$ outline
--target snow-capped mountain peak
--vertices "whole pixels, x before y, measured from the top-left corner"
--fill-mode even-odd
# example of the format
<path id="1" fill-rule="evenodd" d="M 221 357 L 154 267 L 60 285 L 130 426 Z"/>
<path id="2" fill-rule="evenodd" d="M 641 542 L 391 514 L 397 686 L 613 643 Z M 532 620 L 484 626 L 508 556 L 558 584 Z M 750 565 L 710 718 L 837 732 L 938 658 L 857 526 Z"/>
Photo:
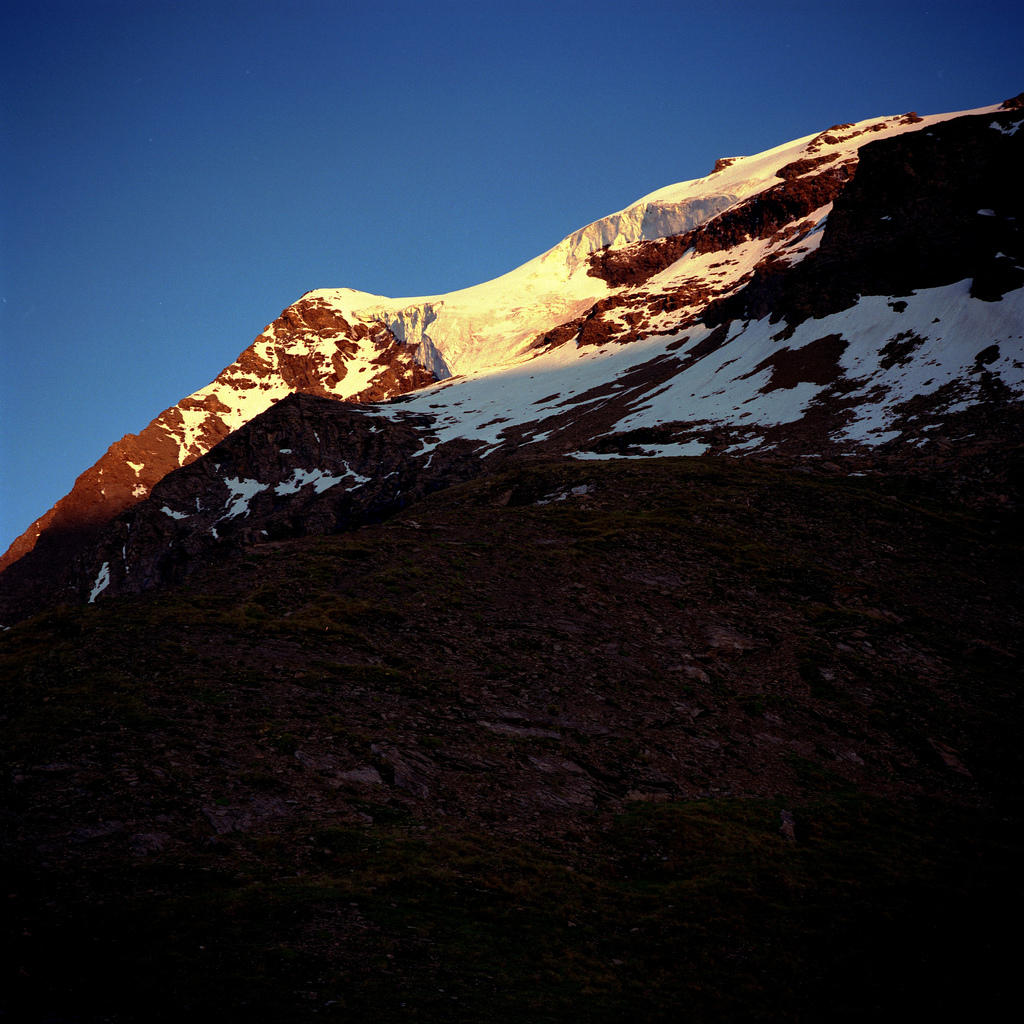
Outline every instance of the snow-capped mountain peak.
<path id="1" fill-rule="evenodd" d="M 1018 100 L 977 110 L 925 117 L 909 114 L 838 125 L 753 156 L 721 159 L 707 176 L 662 188 L 568 236 L 548 251 L 497 279 L 448 294 L 395 299 L 339 287 L 310 291 L 287 309 L 217 378 L 115 445 L 0 561 L 6 579 L 38 579 L 38 565 L 63 565 L 102 536 L 123 536 L 126 511 L 138 504 L 159 535 L 198 550 L 223 539 L 240 516 L 215 521 L 170 500 L 165 476 L 195 461 L 292 394 L 372 406 L 345 428 L 382 437 L 398 429 L 404 466 L 393 489 L 379 489 L 378 443 L 349 451 L 342 463 L 318 441 L 301 440 L 307 465 L 288 462 L 295 445 L 280 446 L 231 478 L 252 483 L 232 500 L 274 516 L 280 502 L 329 502 L 317 529 L 337 529 L 368 502 L 352 496 L 374 480 L 374 501 L 386 503 L 482 470 L 490 460 L 517 453 L 588 458 L 629 455 L 774 452 L 849 453 L 896 445 L 917 450 L 941 435 L 940 425 L 978 408 L 1018 409 L 1024 385 L 1024 251 L 1019 191 L 1024 136 Z M 86 599 L 105 565 L 104 594 L 126 587 L 128 540 L 119 557 L 108 539 L 63 579 Z M 206 467 L 187 477 L 190 488 L 218 473 Z"/>

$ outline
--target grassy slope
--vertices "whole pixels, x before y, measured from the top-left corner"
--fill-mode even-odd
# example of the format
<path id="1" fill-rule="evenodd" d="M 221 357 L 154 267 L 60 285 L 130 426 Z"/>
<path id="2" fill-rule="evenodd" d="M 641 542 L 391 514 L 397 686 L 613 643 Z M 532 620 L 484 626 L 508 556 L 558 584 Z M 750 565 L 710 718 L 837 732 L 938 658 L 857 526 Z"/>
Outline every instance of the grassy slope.
<path id="1" fill-rule="evenodd" d="M 683 459 L 603 464 L 510 464 L 502 474 L 439 494 L 390 522 L 346 535 L 257 548 L 241 563 L 214 565 L 174 592 L 45 614 L 2 637 L 5 857 L 10 919 L 6 1010 L 37 1020 L 291 1020 L 326 1013 L 353 1020 L 551 1021 L 649 1019 L 814 1021 L 984 1005 L 1012 976 L 995 927 L 1018 907 L 1020 547 L 1014 520 L 925 499 L 897 479 L 828 479 L 735 461 Z M 783 810 L 793 814 L 796 842 L 779 833 Z M 344 774 L 375 769 L 380 784 Z M 589 492 L 541 505 L 578 486 Z"/>

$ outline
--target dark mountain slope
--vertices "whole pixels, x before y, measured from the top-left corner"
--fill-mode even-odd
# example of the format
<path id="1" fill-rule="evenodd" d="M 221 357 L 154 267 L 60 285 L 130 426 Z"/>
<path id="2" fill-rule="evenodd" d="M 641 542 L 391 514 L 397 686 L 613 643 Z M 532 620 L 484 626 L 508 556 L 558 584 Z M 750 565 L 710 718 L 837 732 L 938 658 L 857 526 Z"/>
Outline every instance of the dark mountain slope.
<path id="1" fill-rule="evenodd" d="M 383 517 L 432 490 L 478 474 L 483 470 L 470 445 L 448 444 L 444 455 L 424 470 L 425 458 L 417 458 L 432 419 L 421 415 L 387 418 L 375 409 L 296 392 L 227 436 L 206 455 L 164 476 L 146 498 L 82 537 L 78 546 L 61 548 L 62 560 L 53 561 L 53 534 L 7 571 L 0 609 L 9 622 L 59 602 L 87 602 L 116 593 L 135 593 L 176 580 L 207 558 L 237 553 L 269 539 L 335 532 Z"/>
<path id="2" fill-rule="evenodd" d="M 399 343 L 384 326 L 353 325 L 315 299 L 303 298 L 287 309 L 205 389 L 162 412 L 137 435 L 130 433 L 113 444 L 98 462 L 79 476 L 70 492 L 28 528 L 0 558 L 4 591 L 23 593 L 28 603 L 43 601 L 55 575 L 65 573 L 73 556 L 96 542 L 104 526 L 116 516 L 144 500 L 163 477 L 199 457 L 257 413 L 288 393 L 341 397 L 352 403 L 378 401 L 413 390 L 435 380 L 433 375 L 415 362 L 413 350 Z M 368 367 L 355 386 L 344 381 L 350 369 L 363 361 Z"/>
<path id="3" fill-rule="evenodd" d="M 9 681 L 0 729 L 7 754 L 3 862 L 11 897 L 11 999 L 33 1008 L 28 1020 L 297 1020 L 328 1012 L 341 1019 L 467 1021 L 677 1020 L 681 1004 L 698 1020 L 855 1020 L 884 1005 L 901 1014 L 994 1009 L 1012 974 L 997 925 L 1019 905 L 1021 552 L 1016 514 L 929 499 L 911 479 L 839 478 L 728 459 L 518 465 L 431 496 L 387 522 L 345 534 L 271 543 L 196 570 L 182 587 L 51 613 L 11 629 L 0 640 L 0 667 Z"/>

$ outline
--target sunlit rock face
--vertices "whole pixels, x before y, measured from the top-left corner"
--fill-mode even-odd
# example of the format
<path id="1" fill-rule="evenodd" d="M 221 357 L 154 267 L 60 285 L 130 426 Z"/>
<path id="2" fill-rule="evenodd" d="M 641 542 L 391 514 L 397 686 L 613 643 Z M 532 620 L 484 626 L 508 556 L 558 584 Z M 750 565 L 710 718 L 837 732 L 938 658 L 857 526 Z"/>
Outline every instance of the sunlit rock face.
<path id="1" fill-rule="evenodd" d="M 1024 383 L 1024 252 L 1020 235 L 1024 110 L 1014 102 L 960 115 L 901 115 L 834 127 L 755 156 L 721 159 L 705 178 L 672 185 L 574 233 L 547 252 L 497 280 L 445 295 L 392 299 L 342 288 L 309 292 L 281 314 L 217 379 L 116 444 L 1 559 L 0 621 L 10 621 L 55 600 L 92 600 L 174 579 L 213 549 L 288 534 L 336 530 L 515 455 L 593 458 L 708 454 L 904 458 L 908 465 L 953 451 L 1006 449 L 1016 432 Z M 246 425 L 252 466 L 217 447 Z M 300 441 L 267 449 L 298 409 L 304 428 L 289 427 Z M 176 569 L 146 546 L 161 545 L 179 553 Z"/>
<path id="2" fill-rule="evenodd" d="M 384 400 L 432 382 L 436 376 L 416 361 L 414 348 L 399 342 L 381 322 L 345 318 L 347 298 L 374 298 L 341 288 L 332 293 L 307 295 L 287 309 L 213 382 L 159 415 L 137 435 L 129 434 L 111 446 L 101 459 L 78 478 L 71 492 L 20 536 L 0 559 L 0 571 L 6 570 L 32 551 L 35 555 L 30 564 L 5 577 L 5 587 L 53 590 L 46 578 L 111 518 L 147 497 L 160 480 L 174 469 L 193 462 L 236 429 L 290 394 L 304 393 L 359 403 Z"/>

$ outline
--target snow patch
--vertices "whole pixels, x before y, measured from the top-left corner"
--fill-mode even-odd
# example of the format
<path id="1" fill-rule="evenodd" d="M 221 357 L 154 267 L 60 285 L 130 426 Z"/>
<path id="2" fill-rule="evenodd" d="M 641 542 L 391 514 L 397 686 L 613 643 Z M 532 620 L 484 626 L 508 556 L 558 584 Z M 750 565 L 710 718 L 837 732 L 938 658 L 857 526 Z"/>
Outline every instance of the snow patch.
<path id="1" fill-rule="evenodd" d="M 548 495 L 543 499 L 534 502 L 534 504 L 539 506 L 567 500 L 570 497 L 580 497 L 593 492 L 596 485 L 592 484 L 586 484 L 574 487 L 571 489 Z"/>
<path id="2" fill-rule="evenodd" d="M 379 415 L 397 419 L 399 415 L 422 414 L 434 419 L 429 431 L 438 439 L 426 444 L 417 455 L 427 456 L 436 446 L 458 438 L 474 441 L 483 452 L 503 445 L 508 428 L 526 424 L 535 438 L 559 435 L 574 407 L 582 414 L 615 402 L 624 412 L 606 431 L 616 433 L 668 424 L 723 423 L 745 431 L 731 451 L 749 450 L 763 444 L 763 428 L 798 421 L 832 394 L 826 366 L 808 366 L 810 381 L 795 372 L 776 376 L 777 358 L 788 351 L 791 365 L 799 371 L 801 349 L 834 334 L 845 344 L 836 355 L 835 373 L 855 387 L 844 399 L 859 399 L 836 438 L 874 446 L 893 436 L 892 421 L 898 405 L 918 395 L 928 395 L 956 379 L 965 381 L 964 402 L 976 402 L 972 373 L 978 351 L 995 343 L 1001 355 L 985 368 L 1019 394 L 1024 388 L 1024 364 L 1021 360 L 1020 322 L 1024 321 L 1024 290 L 1007 293 L 999 304 L 970 298 L 970 280 L 899 297 L 907 305 L 896 321 L 889 296 L 866 296 L 847 310 L 802 323 L 785 342 L 774 340 L 781 327 L 768 320 L 734 323 L 722 345 L 687 367 L 687 356 L 711 331 L 700 324 L 686 329 L 687 345 L 673 348 L 682 335 L 644 338 L 623 346 L 609 346 L 599 358 L 592 350 L 563 345 L 521 364 L 480 371 L 417 392 L 398 407 L 379 405 Z M 675 444 L 640 444 L 637 449 L 649 454 L 691 456 L 705 453 L 707 446 L 696 440 Z M 925 340 L 893 363 L 881 351 L 903 331 Z M 680 369 L 674 376 L 646 381 L 636 370 L 655 361 L 676 360 Z M 623 457 L 577 451 L 572 455 L 583 459 Z"/>
<path id="3" fill-rule="evenodd" d="M 109 585 L 110 581 L 109 562 L 104 562 L 99 572 L 89 596 L 88 603 L 94 603 L 98 595 Z"/>
<path id="4" fill-rule="evenodd" d="M 644 444 L 635 446 L 642 450 L 642 455 L 623 454 L 618 452 L 602 453 L 580 451 L 568 453 L 568 457 L 581 460 L 597 460 L 630 459 L 645 457 L 690 457 L 702 455 L 708 451 L 710 446 L 699 441 L 691 441 L 685 443 L 651 444 Z"/>
<path id="5" fill-rule="evenodd" d="M 320 493 L 341 482 L 346 477 L 342 476 L 331 476 L 320 470 L 305 470 L 296 468 L 289 479 L 281 482 L 275 489 L 276 494 L 281 495 L 295 493 L 308 484 L 313 484 L 315 492 Z"/>
<path id="6" fill-rule="evenodd" d="M 223 481 L 231 493 L 224 506 L 226 510 L 221 519 L 232 518 L 249 513 L 249 503 L 254 496 L 272 486 L 255 480 L 250 480 L 239 478 L 228 478 Z"/>
<path id="7" fill-rule="evenodd" d="M 996 121 L 992 122 L 989 127 L 999 132 L 1004 135 L 1010 136 L 1014 135 L 1024 122 L 1024 119 L 1005 126 Z"/>
<path id="8" fill-rule="evenodd" d="M 347 479 L 351 476 L 356 484 L 364 484 L 370 482 L 372 477 L 362 476 L 350 469 L 347 463 L 345 463 L 346 475 L 342 479 Z"/>

